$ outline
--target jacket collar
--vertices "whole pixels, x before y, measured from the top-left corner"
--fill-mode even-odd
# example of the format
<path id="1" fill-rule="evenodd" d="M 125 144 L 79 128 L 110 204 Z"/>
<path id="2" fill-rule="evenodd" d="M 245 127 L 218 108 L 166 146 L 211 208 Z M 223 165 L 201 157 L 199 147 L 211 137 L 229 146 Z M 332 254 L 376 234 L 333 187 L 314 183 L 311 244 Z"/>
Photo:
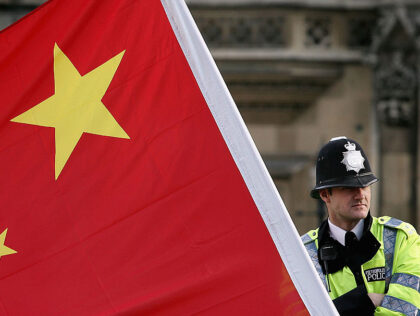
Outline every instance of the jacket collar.
<path id="1" fill-rule="evenodd" d="M 346 266 L 348 266 L 352 269 L 360 266 L 373 258 L 380 246 L 380 243 L 371 232 L 372 220 L 370 212 L 364 221 L 363 232 L 362 236 L 357 245 L 356 249 L 350 253 L 345 247 L 331 237 L 329 233 L 329 229 L 328 220 L 325 220 L 320 226 L 318 234 L 318 259 L 325 275 L 325 264 L 322 259 L 321 252 L 324 247 L 332 247 L 335 254 L 334 259 L 327 260 L 328 269 L 328 273 L 333 273 L 342 269 Z"/>

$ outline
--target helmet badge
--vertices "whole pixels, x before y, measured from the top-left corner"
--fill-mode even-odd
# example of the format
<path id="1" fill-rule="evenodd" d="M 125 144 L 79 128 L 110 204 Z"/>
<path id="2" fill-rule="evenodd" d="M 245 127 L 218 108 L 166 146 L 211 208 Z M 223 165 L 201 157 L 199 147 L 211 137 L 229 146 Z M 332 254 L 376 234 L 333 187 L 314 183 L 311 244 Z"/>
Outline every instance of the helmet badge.
<path id="1" fill-rule="evenodd" d="M 356 150 L 356 146 L 354 143 L 346 142 L 348 143 L 343 146 L 345 147 L 347 151 L 343 153 L 344 159 L 340 162 L 342 163 L 346 166 L 346 170 L 349 171 L 353 170 L 354 171 L 358 174 L 360 170 L 365 168 L 364 166 L 364 162 L 365 160 L 362 155 L 360 151 Z"/>

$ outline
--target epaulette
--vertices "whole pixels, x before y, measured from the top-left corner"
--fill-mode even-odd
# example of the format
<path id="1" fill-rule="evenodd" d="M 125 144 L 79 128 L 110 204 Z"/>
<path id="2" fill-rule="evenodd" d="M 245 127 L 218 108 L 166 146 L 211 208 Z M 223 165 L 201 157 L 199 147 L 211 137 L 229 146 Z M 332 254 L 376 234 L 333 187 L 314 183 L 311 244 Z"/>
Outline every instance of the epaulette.
<path id="1" fill-rule="evenodd" d="M 404 231 L 407 236 L 409 237 L 417 234 L 415 228 L 410 224 L 402 221 L 398 219 L 387 216 L 383 216 L 379 218 L 378 217 L 378 222 L 383 225 L 390 228 L 398 229 Z"/>
<path id="2" fill-rule="evenodd" d="M 318 229 L 314 229 L 316 230 L 312 230 L 305 234 L 301 236 L 301 239 L 302 241 L 305 245 L 317 239 L 318 235 Z"/>

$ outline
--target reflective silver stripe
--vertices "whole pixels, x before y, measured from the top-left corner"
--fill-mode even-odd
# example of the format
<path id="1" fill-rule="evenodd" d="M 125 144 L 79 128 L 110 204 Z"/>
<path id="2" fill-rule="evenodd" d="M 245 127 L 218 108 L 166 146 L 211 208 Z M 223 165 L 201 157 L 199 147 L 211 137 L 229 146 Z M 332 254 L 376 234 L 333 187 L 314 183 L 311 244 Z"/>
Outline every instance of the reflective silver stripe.
<path id="1" fill-rule="evenodd" d="M 391 283 L 398 284 L 403 286 L 408 287 L 420 292 L 420 277 L 408 274 L 402 273 L 397 273 L 392 276 Z"/>
<path id="2" fill-rule="evenodd" d="M 312 238 L 308 235 L 310 234 L 306 234 L 302 236 L 301 235 L 301 239 L 304 244 L 308 243 L 308 242 L 312 241 Z"/>
<path id="3" fill-rule="evenodd" d="M 389 284 L 391 280 L 393 263 L 394 251 L 395 244 L 397 231 L 395 228 L 391 228 L 386 226 L 384 226 L 383 235 L 384 248 L 385 262 L 385 294 L 388 290 Z"/>
<path id="4" fill-rule="evenodd" d="M 320 263 L 319 265 L 318 257 L 317 248 L 315 244 L 315 241 L 313 241 L 310 243 L 305 244 L 305 246 L 310 257 L 313 263 L 318 274 L 324 285 L 328 292 L 328 290 L 326 280 L 324 275 Z"/>
<path id="5" fill-rule="evenodd" d="M 390 296 L 386 295 L 383 300 L 381 307 L 383 307 L 392 311 L 399 312 L 404 314 L 408 316 L 418 316 L 419 312 L 418 308 L 414 305 L 406 301 Z"/>
<path id="6" fill-rule="evenodd" d="M 404 223 L 400 220 L 395 218 L 390 218 L 385 224 L 385 226 L 392 227 L 392 228 L 396 228 L 402 223 Z"/>

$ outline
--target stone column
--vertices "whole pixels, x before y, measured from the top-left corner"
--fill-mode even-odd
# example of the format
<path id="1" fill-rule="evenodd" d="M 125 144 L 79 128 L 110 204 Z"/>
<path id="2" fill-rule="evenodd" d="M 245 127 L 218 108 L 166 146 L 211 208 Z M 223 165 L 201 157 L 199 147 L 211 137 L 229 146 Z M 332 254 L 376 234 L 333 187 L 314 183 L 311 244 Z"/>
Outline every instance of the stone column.
<path id="1" fill-rule="evenodd" d="M 396 217 L 416 225 L 417 217 L 419 186 L 418 127 L 419 86 L 418 82 L 419 70 L 418 63 L 419 52 L 415 44 L 414 25 L 407 13 L 407 8 L 400 6 L 383 10 L 378 25 L 378 30 L 374 40 L 373 49 L 376 56 L 374 71 L 375 106 L 378 114 L 380 163 L 380 177 L 382 181 L 380 187 L 380 215 L 388 215 Z"/>

